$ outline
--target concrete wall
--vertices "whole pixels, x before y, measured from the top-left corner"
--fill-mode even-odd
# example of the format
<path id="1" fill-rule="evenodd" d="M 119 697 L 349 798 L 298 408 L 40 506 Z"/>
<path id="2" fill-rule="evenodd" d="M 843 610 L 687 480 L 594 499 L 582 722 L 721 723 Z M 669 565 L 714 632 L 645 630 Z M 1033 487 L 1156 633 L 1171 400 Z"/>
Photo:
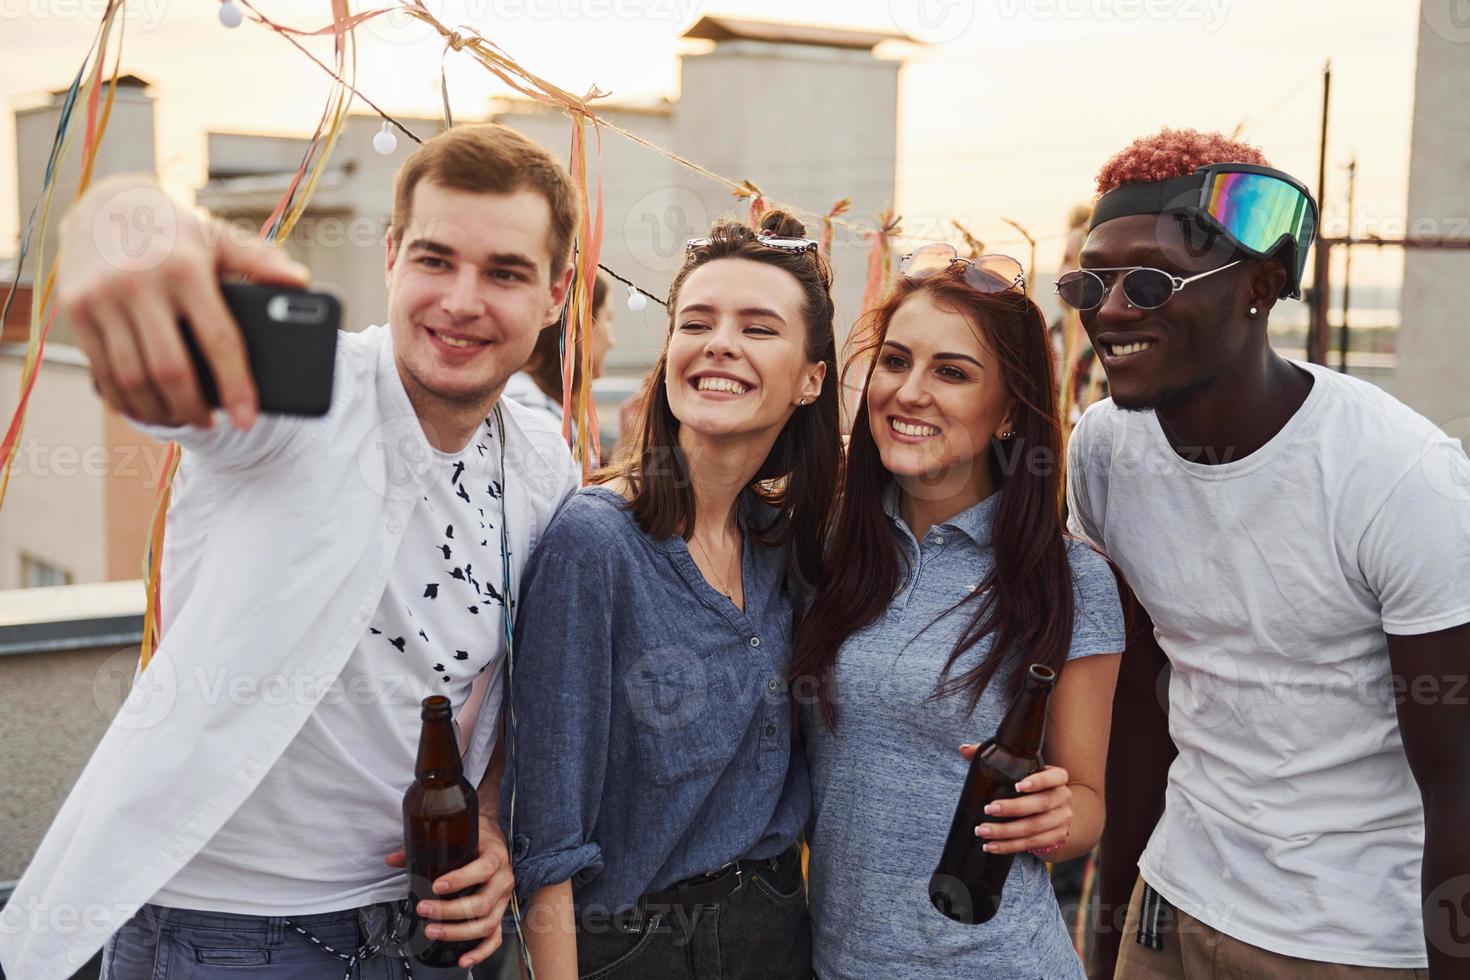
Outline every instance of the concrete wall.
<path id="1" fill-rule="evenodd" d="M 0 593 L 0 743 L 7 747 L 0 755 L 0 883 L 19 878 L 56 813 L 129 690 L 137 661 L 144 593 L 141 581 Z"/>
<path id="2" fill-rule="evenodd" d="M 601 148 L 604 231 L 600 262 L 662 299 L 682 258 L 684 241 L 704 232 L 704 204 L 691 187 L 703 180 L 673 165 L 665 157 L 610 131 L 603 134 Z M 614 347 L 608 356 L 609 371 L 641 373 L 657 358 L 668 327 L 662 306 L 650 301 L 643 312 L 631 312 L 626 305 L 626 288 L 614 282 Z M 564 162 L 570 158 L 571 123 L 566 116 L 519 107 L 516 111 L 497 114 L 492 118 L 539 142 Z M 673 138 L 670 116 L 666 112 L 606 111 L 606 120 L 660 146 L 668 146 Z M 595 134 L 588 128 L 589 185 L 594 186 L 599 173 Z"/>
<path id="3" fill-rule="evenodd" d="M 4 505 L 0 510 L 0 590 L 19 588 L 23 552 L 69 572 L 73 583 L 82 584 L 140 577 L 147 525 L 157 495 L 164 459 L 164 446 L 140 434 L 100 402 L 80 354 L 73 347 L 50 346 L 33 394 Z M 11 344 L 0 349 L 0 417 L 9 419 L 17 403 L 24 349 Z"/>
<path id="4" fill-rule="evenodd" d="M 874 214 L 895 201 L 898 62 L 875 59 L 869 52 L 798 45 L 729 41 L 718 43 L 712 52 L 684 57 L 680 98 L 675 115 L 675 147 L 721 175 L 752 181 L 772 198 L 823 212 L 844 196 L 854 200 L 849 218 L 871 228 Z M 868 243 L 840 227 L 834 240 L 835 290 L 839 339 L 860 312 Z M 686 180 L 713 217 L 732 210 L 735 204 L 728 190 L 692 174 Z M 808 220 L 808 234 L 815 238 L 821 228 Z"/>
<path id="5" fill-rule="evenodd" d="M 1427 235 L 1466 237 L 1470 213 L 1470 103 L 1470 28 L 1450 21 L 1446 0 L 1424 0 L 1419 35 L 1408 203 L 1408 226 Z M 1463 441 L 1470 433 L 1470 250 L 1420 250 L 1406 252 L 1396 375 L 1390 389 L 1398 397 Z"/>
<path id="6" fill-rule="evenodd" d="M 143 88 L 120 84 L 93 171 L 93 180 L 119 172 L 155 172 L 153 100 Z M 60 118 L 62 99 L 56 98 L 50 104 L 15 112 L 18 202 L 22 236 L 28 219 L 41 194 L 46 165 Z M 57 245 L 57 228 L 63 214 L 77 196 L 82 155 L 82 132 L 76 132 L 58 171 L 57 188 L 45 238 L 33 235 L 30 251 L 21 273 L 29 279 L 42 246 L 48 264 L 54 263 Z M 51 343 L 73 343 L 71 328 L 59 314 L 51 333 Z M 84 103 L 73 109 L 73 118 L 85 113 Z M 105 101 L 108 92 L 104 87 L 99 97 Z M 37 211 L 37 231 L 41 216 Z"/>
<path id="7" fill-rule="evenodd" d="M 32 395 L 25 428 L 13 465 L 6 499 L 0 511 L 0 590 L 20 587 L 20 555 L 24 552 L 71 573 L 73 582 L 96 582 L 106 579 L 106 474 L 111 462 L 105 447 L 100 403 L 93 391 L 90 376 L 75 355 L 63 348 L 51 350 Z M 10 419 L 17 403 L 23 359 L 21 351 L 11 346 L 0 357 L 0 418 Z"/>

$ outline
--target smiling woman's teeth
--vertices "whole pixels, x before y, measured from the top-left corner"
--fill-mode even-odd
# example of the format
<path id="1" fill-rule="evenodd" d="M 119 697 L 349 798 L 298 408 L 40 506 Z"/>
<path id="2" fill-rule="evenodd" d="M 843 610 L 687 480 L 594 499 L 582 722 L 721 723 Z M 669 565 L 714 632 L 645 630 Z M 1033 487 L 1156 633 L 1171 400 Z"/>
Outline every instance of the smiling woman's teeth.
<path id="1" fill-rule="evenodd" d="M 731 379 L 711 377 L 703 377 L 698 379 L 697 386 L 698 390 L 727 392 L 739 395 L 748 391 L 748 387 Z"/>
<path id="2" fill-rule="evenodd" d="M 1123 356 L 1140 352 L 1151 348 L 1156 345 L 1156 341 L 1141 341 L 1128 344 L 1108 344 L 1110 353 L 1115 356 Z"/>
<path id="3" fill-rule="evenodd" d="M 918 437 L 937 435 L 940 429 L 930 426 L 909 424 L 894 419 L 890 419 L 890 425 L 895 431 L 901 434 Z"/>

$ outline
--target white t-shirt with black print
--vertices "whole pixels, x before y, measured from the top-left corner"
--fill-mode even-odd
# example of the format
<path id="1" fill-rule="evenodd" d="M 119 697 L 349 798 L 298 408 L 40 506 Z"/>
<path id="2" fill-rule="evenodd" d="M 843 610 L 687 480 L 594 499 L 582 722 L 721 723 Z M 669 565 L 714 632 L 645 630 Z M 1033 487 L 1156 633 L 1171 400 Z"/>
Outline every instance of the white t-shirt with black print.
<path id="1" fill-rule="evenodd" d="M 480 672 L 493 673 L 482 709 L 498 713 L 501 697 L 500 668 L 503 654 L 499 439 L 494 417 L 487 419 L 462 453 L 438 453 L 428 493 L 413 509 L 397 559 L 369 629 L 296 738 L 254 791 L 204 848 L 152 899 L 158 905 L 257 915 L 307 914 L 340 910 L 404 897 L 404 872 L 383 863 L 386 855 L 402 846 L 401 799 L 412 780 L 420 728 L 420 700 L 433 693 L 448 696 L 457 712 Z M 271 684 L 260 683 L 243 696 L 271 696 Z M 282 678 L 277 696 L 292 697 L 292 678 Z M 227 684 L 220 696 L 232 696 Z"/>

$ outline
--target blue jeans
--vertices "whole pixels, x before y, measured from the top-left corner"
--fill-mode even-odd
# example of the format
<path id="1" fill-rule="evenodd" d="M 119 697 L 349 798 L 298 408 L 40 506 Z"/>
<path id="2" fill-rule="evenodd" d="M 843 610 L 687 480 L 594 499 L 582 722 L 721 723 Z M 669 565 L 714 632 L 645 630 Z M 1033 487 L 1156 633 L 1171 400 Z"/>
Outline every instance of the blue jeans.
<path id="1" fill-rule="evenodd" d="M 358 980 L 466 980 L 468 969 L 429 967 L 382 949 L 368 956 L 368 948 L 391 920 L 391 905 L 383 904 L 336 912 L 299 916 L 257 916 L 167 908 L 151 904 L 143 906 L 104 946 L 100 980 Z M 331 951 L 358 958 L 354 965 Z M 316 942 L 293 927 L 292 923 L 316 938 Z"/>

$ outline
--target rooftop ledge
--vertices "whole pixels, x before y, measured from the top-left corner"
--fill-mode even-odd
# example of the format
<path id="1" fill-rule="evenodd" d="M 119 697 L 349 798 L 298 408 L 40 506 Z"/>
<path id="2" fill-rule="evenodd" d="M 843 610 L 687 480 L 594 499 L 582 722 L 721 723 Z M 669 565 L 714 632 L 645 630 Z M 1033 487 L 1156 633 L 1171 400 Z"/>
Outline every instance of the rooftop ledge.
<path id="1" fill-rule="evenodd" d="M 146 599 L 144 584 L 140 579 L 92 584 L 0 591 L 0 656 L 97 648 L 104 646 L 118 646 L 141 641 Z"/>

